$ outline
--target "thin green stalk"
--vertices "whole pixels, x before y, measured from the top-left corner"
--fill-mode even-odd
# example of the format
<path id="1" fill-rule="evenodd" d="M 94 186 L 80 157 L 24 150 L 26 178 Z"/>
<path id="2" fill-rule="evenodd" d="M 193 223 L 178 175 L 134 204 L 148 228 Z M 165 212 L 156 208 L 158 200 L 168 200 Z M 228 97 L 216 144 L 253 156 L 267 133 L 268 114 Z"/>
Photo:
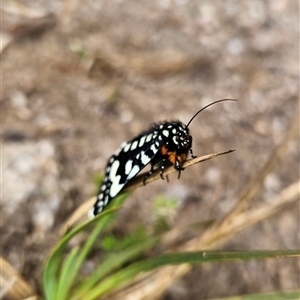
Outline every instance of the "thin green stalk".
<path id="1" fill-rule="evenodd" d="M 95 288 L 85 295 L 85 300 L 94 300 L 115 288 L 128 281 L 141 272 L 149 271 L 168 264 L 173 265 L 188 263 L 220 262 L 232 260 L 243 260 L 254 259 L 286 257 L 300 256 L 300 250 L 287 250 L 283 251 L 260 251 L 242 252 L 238 251 L 232 252 L 207 251 L 195 252 L 171 253 L 152 258 L 133 264 L 109 277 L 103 281 Z"/>

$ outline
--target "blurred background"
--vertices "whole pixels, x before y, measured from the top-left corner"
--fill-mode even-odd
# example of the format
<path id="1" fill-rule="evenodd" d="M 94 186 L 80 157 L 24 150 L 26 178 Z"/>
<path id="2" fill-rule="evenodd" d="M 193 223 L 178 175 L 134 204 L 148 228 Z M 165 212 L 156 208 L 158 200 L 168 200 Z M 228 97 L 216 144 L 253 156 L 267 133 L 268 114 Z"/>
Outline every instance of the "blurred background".
<path id="1" fill-rule="evenodd" d="M 1 253 L 21 274 L 35 285 L 39 282 L 42 265 L 51 247 L 57 242 L 60 227 L 76 208 L 96 192 L 95 174 L 103 172 L 108 158 L 123 141 L 131 139 L 145 129 L 153 122 L 177 118 L 185 123 L 204 105 L 221 98 L 235 98 L 239 102 L 224 102 L 206 109 L 191 124 L 194 154 L 199 156 L 215 152 L 236 149 L 233 153 L 196 165 L 184 171 L 179 182 L 176 174 L 170 175 L 170 183 L 159 181 L 138 189 L 126 202 L 120 213 L 115 229 L 123 234 L 130 233 L 139 223 L 150 228 L 154 219 L 154 199 L 161 195 L 176 200 L 177 206 L 170 214 L 170 226 L 183 226 L 195 222 L 219 219 L 233 208 L 241 191 L 249 181 L 256 177 L 278 144 L 284 139 L 293 120 L 298 119 L 299 73 L 299 4 L 293 0 L 261 1 L 245 0 L 207 1 L 185 0 L 136 1 L 132 0 L 88 1 L 71 0 L 61 1 L 30 1 L 2 0 L 2 45 L 1 50 L 2 162 Z M 299 288 L 300 268 L 299 260 L 266 260 L 245 262 L 229 265 L 223 264 L 198 266 L 171 286 L 162 299 L 194 299 Z M 240 233 L 224 245 L 221 249 L 236 250 L 267 249 L 271 250 L 299 248 L 299 205 Z M 299 136 L 294 136 L 288 143 L 283 157 L 264 180 L 261 192 L 252 205 L 271 202 L 275 196 L 299 178 Z"/>

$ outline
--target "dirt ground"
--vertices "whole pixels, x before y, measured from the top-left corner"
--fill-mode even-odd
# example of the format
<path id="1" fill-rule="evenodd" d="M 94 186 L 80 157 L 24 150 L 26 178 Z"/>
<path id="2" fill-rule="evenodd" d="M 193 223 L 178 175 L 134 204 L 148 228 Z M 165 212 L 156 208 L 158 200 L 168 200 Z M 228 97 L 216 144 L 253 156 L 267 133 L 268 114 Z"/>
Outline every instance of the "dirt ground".
<path id="1" fill-rule="evenodd" d="M 216 1 L 176 0 L 152 1 L 116 0 L 110 1 L 46 0 L 21 2 L 14 0 L 2 2 L 2 28 L 4 35 L 1 58 L 2 158 L 1 253 L 33 286 L 38 286 L 42 266 L 49 251 L 58 239 L 59 227 L 81 203 L 96 192 L 92 177 L 103 170 L 107 159 L 123 141 L 132 138 L 154 121 L 176 118 L 187 123 L 195 112 L 210 102 L 224 98 L 233 98 L 239 101 L 218 104 L 201 113 L 190 126 L 194 142 L 193 149 L 195 154 L 200 155 L 236 148 L 235 152 L 187 169 L 178 182 L 175 175 L 170 177 L 170 183 L 159 181 L 139 189 L 127 201 L 120 214 L 118 224 L 123 233 L 130 232 L 139 223 L 150 227 L 153 220 L 153 200 L 158 194 L 178 199 L 180 206 L 173 220 L 173 226 L 181 226 L 194 222 L 220 218 L 233 207 L 242 188 L 255 177 L 274 149 L 284 138 L 293 119 L 297 118 L 299 87 L 299 20 L 298 3 L 292 0 L 264 1 Z M 194 267 L 190 273 L 170 287 L 162 299 L 198 299 L 300 288 L 300 268 L 299 259 L 240 262 L 229 266 L 225 264 Z M 230 250 L 267 249 L 299 249 L 299 206 L 294 207 L 239 234 L 221 248 Z M 265 181 L 263 191 L 254 204 L 271 202 L 278 193 L 299 179 L 299 140 L 296 136 L 289 144 L 284 157 Z"/>

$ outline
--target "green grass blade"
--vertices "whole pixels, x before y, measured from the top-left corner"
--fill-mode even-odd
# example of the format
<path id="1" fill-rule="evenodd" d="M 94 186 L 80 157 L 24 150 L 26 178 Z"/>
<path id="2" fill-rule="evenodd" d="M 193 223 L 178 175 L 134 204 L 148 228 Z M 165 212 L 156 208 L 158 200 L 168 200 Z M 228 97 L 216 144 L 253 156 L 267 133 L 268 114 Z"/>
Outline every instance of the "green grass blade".
<path id="1" fill-rule="evenodd" d="M 93 244 L 103 229 L 106 225 L 106 222 L 110 216 L 106 215 L 98 222 L 86 241 L 83 246 L 81 250 L 80 250 L 72 267 L 72 272 L 70 272 L 68 277 L 65 278 L 61 273 L 60 279 L 63 279 L 64 283 L 59 285 L 61 289 L 58 290 L 58 295 L 69 295 L 69 292 L 72 287 L 72 285 L 74 285 L 76 278 L 83 263 L 90 250 L 92 249 Z M 57 298 L 63 300 L 66 298 Z"/>
<path id="2" fill-rule="evenodd" d="M 86 279 L 79 287 L 74 294 L 76 297 L 73 299 L 77 299 L 84 296 L 98 283 L 109 273 L 116 270 L 124 264 L 133 259 L 134 259 L 142 253 L 156 245 L 160 238 L 161 237 L 152 237 L 142 243 L 133 246 L 125 250 L 118 254 L 113 255 L 105 260 L 103 262 L 97 269 L 97 270 Z"/>
<path id="3" fill-rule="evenodd" d="M 95 227 L 84 244 L 80 252 L 78 260 L 78 265 L 81 265 L 92 248 L 98 237 L 101 232 L 115 217 L 115 214 L 105 214 L 105 211 L 102 215 L 102 218 L 99 219 L 96 224 Z M 127 194 L 123 194 L 118 197 L 114 200 L 114 205 L 124 201 L 128 196 L 128 192 Z"/>
<path id="4" fill-rule="evenodd" d="M 55 299 L 57 294 L 58 284 L 57 275 L 62 262 L 63 256 L 64 248 L 60 248 L 60 250 L 58 250 L 54 253 L 52 255 L 48 260 L 46 263 L 43 274 L 43 284 L 44 296 L 46 300 L 50 300 Z"/>
<path id="5" fill-rule="evenodd" d="M 43 275 L 43 287 L 45 299 L 49 300 L 54 298 L 55 300 L 58 286 L 58 281 L 57 277 L 58 277 L 59 270 L 62 264 L 64 251 L 67 244 L 75 235 L 84 230 L 92 224 L 98 221 L 98 219 L 106 215 L 111 213 L 117 209 L 112 209 L 104 212 L 98 216 L 93 219 L 83 223 L 72 230 L 62 237 L 58 244 L 53 248 L 45 264 Z"/>
<path id="6" fill-rule="evenodd" d="M 85 300 L 93 300 L 122 284 L 128 281 L 141 272 L 149 271 L 162 266 L 170 264 L 171 265 L 176 265 L 185 263 L 189 263 L 222 262 L 232 260 L 241 260 L 254 259 L 287 257 L 300 256 L 300 250 L 284 250 L 282 251 L 255 251 L 247 252 L 235 251 L 231 252 L 209 251 L 191 252 L 175 253 L 171 253 L 152 258 L 133 264 L 125 269 L 122 270 L 104 280 L 95 288 L 85 295 Z"/>
<path id="7" fill-rule="evenodd" d="M 64 291 L 58 290 L 58 294 L 62 293 L 65 295 L 67 295 L 74 284 L 77 276 L 82 265 L 86 259 L 99 235 L 106 227 L 115 217 L 114 211 L 108 210 L 97 216 L 93 219 L 95 226 L 91 233 L 88 237 L 83 246 L 79 251 L 77 258 L 68 277 L 64 281 L 64 286 L 60 285 Z M 128 194 L 123 194 L 115 199 L 113 205 L 116 205 L 125 200 L 128 196 Z M 71 297 L 69 295 L 68 299 Z"/>
<path id="8" fill-rule="evenodd" d="M 67 244 L 74 236 L 83 231 L 94 224 L 97 224 L 97 230 L 98 234 L 103 229 L 113 220 L 115 215 L 114 212 L 120 208 L 118 207 L 113 207 L 106 210 L 97 216 L 93 219 L 85 222 L 73 229 L 61 238 L 61 239 L 53 249 L 50 254 L 46 262 L 43 273 L 43 288 L 45 299 L 50 300 L 57 299 L 57 297 L 59 282 L 58 275 L 59 277 L 59 271 L 62 265 L 64 251 Z M 128 193 L 123 194 L 115 199 L 113 205 L 115 206 L 121 203 L 128 197 Z M 82 261 L 76 264 L 77 269 L 76 273 L 72 273 L 77 275 L 78 269 L 78 265 L 80 269 Z M 71 277 L 69 282 L 73 282 L 74 276 Z M 81 258 L 86 256 L 86 252 L 85 254 L 81 254 Z M 86 247 L 90 247 L 88 244 Z"/>
<path id="9" fill-rule="evenodd" d="M 78 257 L 77 255 L 79 251 L 79 248 L 74 248 L 65 259 L 64 263 L 63 263 L 59 277 L 58 287 L 57 292 L 56 298 L 62 300 L 68 299 L 68 294 L 70 287 L 70 283 L 69 279 L 72 275 L 73 271 L 73 267 L 75 264 Z"/>

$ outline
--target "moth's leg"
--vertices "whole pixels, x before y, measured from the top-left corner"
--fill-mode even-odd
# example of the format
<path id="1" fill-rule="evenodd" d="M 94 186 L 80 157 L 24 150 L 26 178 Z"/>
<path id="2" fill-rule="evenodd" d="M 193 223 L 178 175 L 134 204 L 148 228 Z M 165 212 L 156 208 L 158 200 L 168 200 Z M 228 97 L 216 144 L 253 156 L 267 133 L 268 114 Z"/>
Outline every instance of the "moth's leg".
<path id="1" fill-rule="evenodd" d="M 169 158 L 163 158 L 161 162 L 159 163 L 160 175 L 161 179 L 165 180 L 163 179 L 165 179 L 163 172 L 164 173 L 166 167 L 168 167 L 170 165 L 168 159 Z M 167 182 L 169 182 L 168 179 L 167 175 L 166 178 Z"/>
<path id="2" fill-rule="evenodd" d="M 189 150 L 189 151 L 192 158 L 196 158 L 197 156 L 193 154 L 193 151 L 191 147 Z"/>
<path id="3" fill-rule="evenodd" d="M 146 181 L 152 174 L 154 169 L 154 165 L 151 164 L 151 168 L 149 172 L 145 175 L 143 181 L 143 185 L 146 185 Z"/>
<path id="4" fill-rule="evenodd" d="M 163 174 L 165 167 L 165 166 L 163 162 L 160 166 L 160 176 L 163 181 L 165 179 Z"/>
<path id="5" fill-rule="evenodd" d="M 179 179 L 181 174 L 181 171 L 185 169 L 183 168 L 182 168 L 180 163 L 178 159 L 177 160 L 177 156 L 176 159 L 174 167 L 178 172 L 178 178 L 176 179 Z"/>

